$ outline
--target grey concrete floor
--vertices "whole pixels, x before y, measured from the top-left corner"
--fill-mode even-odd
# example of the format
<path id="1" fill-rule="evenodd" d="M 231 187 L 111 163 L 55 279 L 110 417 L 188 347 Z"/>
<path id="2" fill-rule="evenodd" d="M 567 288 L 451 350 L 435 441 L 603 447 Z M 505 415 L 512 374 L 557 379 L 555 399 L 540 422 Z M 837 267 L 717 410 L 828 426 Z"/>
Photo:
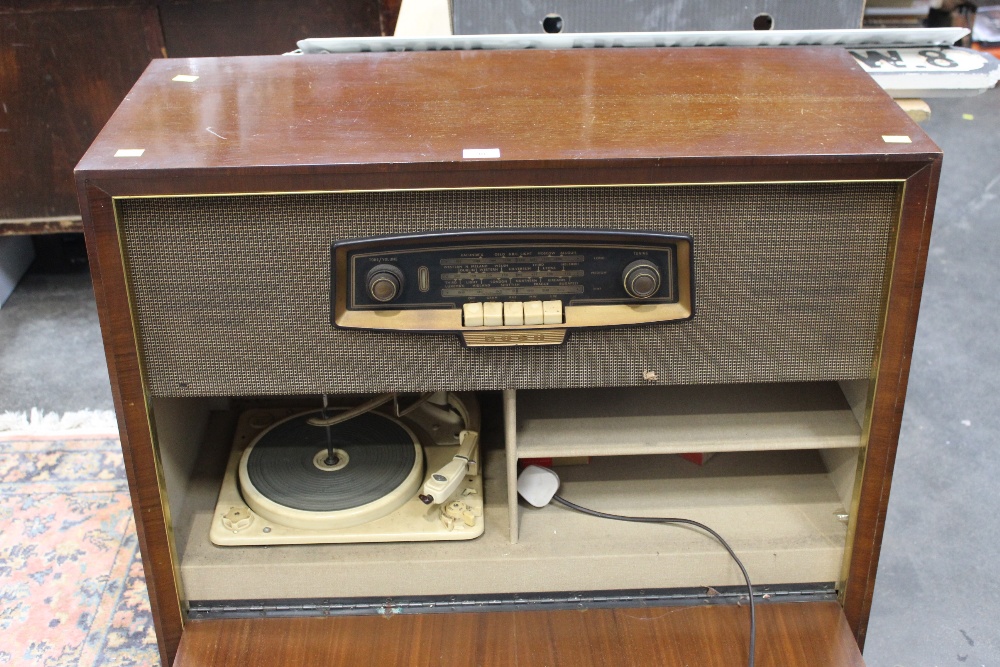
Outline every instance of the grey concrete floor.
<path id="1" fill-rule="evenodd" d="M 0 411 L 28 411 L 33 407 L 61 413 L 86 409 L 114 409 L 92 287 L 88 273 L 44 274 L 29 271 L 0 310 Z"/>
<path id="2" fill-rule="evenodd" d="M 1000 450 L 996 447 L 1000 426 L 1000 350 L 997 346 L 1000 312 L 1000 89 L 974 98 L 931 100 L 932 119 L 923 126 L 945 155 L 908 390 L 865 655 L 870 667 L 924 667 L 952 665 L 1000 665 L 1000 576 L 997 569 L 1000 544 Z"/>
<path id="3" fill-rule="evenodd" d="M 1000 425 L 998 406 L 1000 355 L 995 343 L 1000 326 L 1000 264 L 1000 89 L 979 97 L 931 101 L 934 116 L 924 127 L 946 152 L 907 401 L 865 655 L 869 667 L 1000 666 L 1000 579 L 997 575 L 1000 451 L 993 448 Z M 25 410 L 36 407 L 57 411 L 111 408 L 111 398 L 91 287 L 86 275 L 27 275 L 0 313 L 0 410 Z"/>

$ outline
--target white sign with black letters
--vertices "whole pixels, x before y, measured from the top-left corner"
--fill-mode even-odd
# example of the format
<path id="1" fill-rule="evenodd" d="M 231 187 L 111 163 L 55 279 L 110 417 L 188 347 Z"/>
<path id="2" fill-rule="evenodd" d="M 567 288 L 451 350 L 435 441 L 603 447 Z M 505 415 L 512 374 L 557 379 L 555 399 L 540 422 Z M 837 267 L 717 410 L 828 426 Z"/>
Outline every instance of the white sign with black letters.
<path id="1" fill-rule="evenodd" d="M 988 54 L 960 47 L 936 47 L 912 48 L 867 48 L 849 49 L 850 53 L 864 70 L 868 73 L 888 92 L 895 97 L 923 97 L 960 96 L 980 93 L 995 86 L 1000 78 L 1000 61 Z"/>

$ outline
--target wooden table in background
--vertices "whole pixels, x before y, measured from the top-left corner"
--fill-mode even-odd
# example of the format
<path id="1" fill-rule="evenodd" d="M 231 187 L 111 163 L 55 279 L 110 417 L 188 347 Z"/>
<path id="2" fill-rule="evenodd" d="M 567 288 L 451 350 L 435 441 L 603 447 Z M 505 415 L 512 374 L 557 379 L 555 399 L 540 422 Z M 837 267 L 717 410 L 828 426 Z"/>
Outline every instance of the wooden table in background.
<path id="1" fill-rule="evenodd" d="M 152 58 L 277 54 L 293 50 L 298 39 L 314 36 L 354 36 L 391 34 L 399 0 L 131 0 L 0 0 L 0 185 L 0 235 L 82 232 L 72 171 L 81 156 Z"/>

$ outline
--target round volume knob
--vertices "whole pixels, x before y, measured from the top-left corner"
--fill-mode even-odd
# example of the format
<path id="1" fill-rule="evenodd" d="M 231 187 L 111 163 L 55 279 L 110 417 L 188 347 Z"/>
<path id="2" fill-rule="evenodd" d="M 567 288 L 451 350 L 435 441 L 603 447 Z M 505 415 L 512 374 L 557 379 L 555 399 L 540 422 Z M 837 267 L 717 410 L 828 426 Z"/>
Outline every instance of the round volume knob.
<path id="1" fill-rule="evenodd" d="M 387 303 L 395 300 L 401 292 L 404 280 L 402 272 L 395 266 L 383 264 L 374 267 L 369 271 L 366 278 L 368 295 L 377 302 Z"/>
<path id="2" fill-rule="evenodd" d="M 661 275 L 657 265 L 647 260 L 637 260 L 627 265 L 623 273 L 624 288 L 628 295 L 634 298 L 643 299 L 651 297 L 659 291 L 661 284 Z"/>

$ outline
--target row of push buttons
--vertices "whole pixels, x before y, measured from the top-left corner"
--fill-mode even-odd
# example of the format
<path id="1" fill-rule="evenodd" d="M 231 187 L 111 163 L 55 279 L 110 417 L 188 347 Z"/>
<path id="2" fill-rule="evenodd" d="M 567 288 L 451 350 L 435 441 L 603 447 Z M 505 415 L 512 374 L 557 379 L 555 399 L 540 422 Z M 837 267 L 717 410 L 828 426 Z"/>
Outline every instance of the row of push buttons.
<path id="1" fill-rule="evenodd" d="M 559 324 L 563 323 L 563 309 L 561 301 L 500 302 L 480 302 L 463 304 L 463 323 L 465 327 L 481 327 Z"/>

